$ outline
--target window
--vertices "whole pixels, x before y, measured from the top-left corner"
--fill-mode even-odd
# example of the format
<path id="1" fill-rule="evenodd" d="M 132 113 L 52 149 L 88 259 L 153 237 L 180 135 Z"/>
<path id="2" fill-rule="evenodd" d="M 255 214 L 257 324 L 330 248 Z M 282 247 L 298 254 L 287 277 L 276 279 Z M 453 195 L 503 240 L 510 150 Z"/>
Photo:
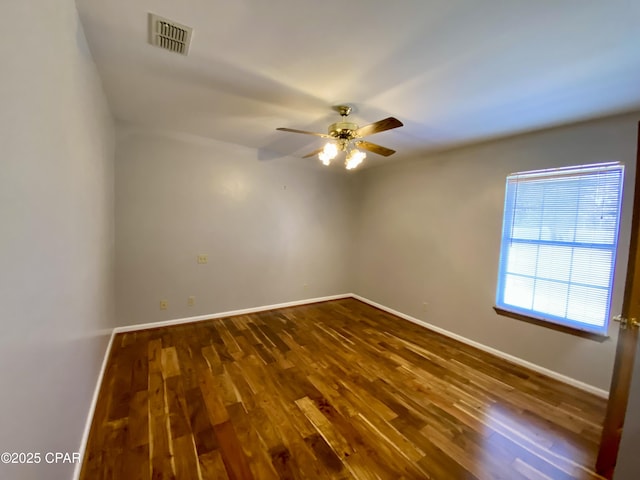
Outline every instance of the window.
<path id="1" fill-rule="evenodd" d="M 593 165 L 517 173 L 507 177 L 499 273 L 496 301 L 498 309 L 576 329 L 604 335 L 607 331 L 616 254 L 622 192 L 623 166 L 617 163 Z"/>

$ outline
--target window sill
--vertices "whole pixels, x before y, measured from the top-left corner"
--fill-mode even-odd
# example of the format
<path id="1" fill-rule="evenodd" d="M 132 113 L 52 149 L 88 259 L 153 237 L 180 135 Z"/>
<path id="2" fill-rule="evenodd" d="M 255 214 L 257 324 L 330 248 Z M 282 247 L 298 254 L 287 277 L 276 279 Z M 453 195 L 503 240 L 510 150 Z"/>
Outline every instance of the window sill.
<path id="1" fill-rule="evenodd" d="M 580 329 L 574 328 L 549 321 L 515 312 L 495 306 L 493 308 L 497 314 L 536 325 L 576 336 L 600 342 L 604 342 L 610 338 L 608 335 Z"/>

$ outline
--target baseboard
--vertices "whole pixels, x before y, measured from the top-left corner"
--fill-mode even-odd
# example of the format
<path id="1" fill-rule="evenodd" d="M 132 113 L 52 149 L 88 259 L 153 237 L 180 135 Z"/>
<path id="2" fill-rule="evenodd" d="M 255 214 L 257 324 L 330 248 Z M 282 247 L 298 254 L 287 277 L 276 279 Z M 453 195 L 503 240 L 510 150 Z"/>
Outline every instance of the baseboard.
<path id="1" fill-rule="evenodd" d="M 255 313 L 270 310 L 289 307 L 353 297 L 352 293 L 313 298 L 276 304 L 261 306 L 238 310 L 229 311 L 183 318 L 121 327 L 114 328 L 115 333 L 122 333 L 148 329 L 175 325 L 225 317 Z"/>
<path id="2" fill-rule="evenodd" d="M 80 477 L 81 470 L 92 423 L 103 379 L 116 332 L 112 329 L 110 336 L 96 383 L 91 403 L 89 409 L 87 421 L 83 433 L 80 446 L 79 453 L 80 460 L 75 465 L 73 477 L 74 480 L 78 480 Z"/>
<path id="3" fill-rule="evenodd" d="M 549 377 L 585 391 L 605 399 L 609 397 L 609 392 L 560 373 L 543 367 L 525 360 L 472 340 L 429 323 L 380 304 L 356 294 L 350 295 L 356 299 L 394 315 L 411 322 L 486 352 Z"/>

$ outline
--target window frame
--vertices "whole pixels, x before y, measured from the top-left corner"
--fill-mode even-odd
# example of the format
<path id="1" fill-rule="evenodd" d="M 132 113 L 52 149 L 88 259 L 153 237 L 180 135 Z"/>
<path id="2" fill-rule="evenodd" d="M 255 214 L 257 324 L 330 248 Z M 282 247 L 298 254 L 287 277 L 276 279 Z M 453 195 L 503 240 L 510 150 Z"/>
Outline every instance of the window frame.
<path id="1" fill-rule="evenodd" d="M 620 226 L 622 214 L 622 206 L 625 166 L 620 162 L 608 162 L 603 163 L 530 171 L 518 172 L 509 174 L 506 179 L 503 212 L 503 220 L 500 240 L 498 276 L 494 309 L 497 314 L 560 331 L 600 341 L 607 339 L 610 322 L 610 313 L 613 296 L 613 289 L 619 243 Z M 504 303 L 505 285 L 507 274 L 508 254 L 508 245 L 512 243 L 526 244 L 558 246 L 577 248 L 601 249 L 611 252 L 612 257 L 609 284 L 606 288 L 588 284 L 589 287 L 600 288 L 607 292 L 607 302 L 603 327 L 591 326 L 587 323 L 569 319 L 531 309 L 527 309 Z M 510 181 L 517 177 L 532 178 L 537 177 L 551 180 L 563 177 L 568 173 L 582 171 L 584 175 L 589 170 L 594 170 L 590 175 L 595 175 L 604 170 L 620 170 L 616 223 L 612 245 L 594 243 L 568 242 L 564 241 L 546 240 L 514 239 L 509 231 L 513 223 L 514 208 L 509 208 L 510 197 L 509 193 Z M 536 274 L 532 277 L 524 275 L 535 280 L 539 278 Z"/>

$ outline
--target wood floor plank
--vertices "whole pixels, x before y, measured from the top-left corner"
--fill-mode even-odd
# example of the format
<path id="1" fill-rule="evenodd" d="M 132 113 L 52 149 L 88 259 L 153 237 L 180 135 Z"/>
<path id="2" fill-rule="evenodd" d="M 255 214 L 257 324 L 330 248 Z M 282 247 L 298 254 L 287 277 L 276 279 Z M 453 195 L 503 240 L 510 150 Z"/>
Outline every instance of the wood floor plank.
<path id="1" fill-rule="evenodd" d="M 550 480 L 593 480 L 600 478 L 592 471 L 605 410 L 604 400 L 398 318 L 351 298 L 115 335 L 105 371 L 80 476 L 82 480 L 222 479 L 321 479 Z"/>
<path id="2" fill-rule="evenodd" d="M 136 392 L 131 401 L 128 417 L 129 423 L 129 428 L 128 443 L 127 447 L 134 448 L 149 444 L 149 430 L 148 391 L 145 390 Z"/>
<path id="3" fill-rule="evenodd" d="M 339 432 L 335 429 L 333 425 L 322 413 L 307 396 L 295 401 L 295 403 L 310 421 L 333 450 L 339 458 L 345 458 L 353 453 L 353 449 Z"/>
<path id="4" fill-rule="evenodd" d="M 189 434 L 175 438 L 173 442 L 174 448 L 174 457 L 176 478 L 180 480 L 199 480 L 201 476 L 199 463 L 193 437 Z"/>
<path id="5" fill-rule="evenodd" d="M 180 368 L 178 360 L 176 348 L 172 346 L 173 347 L 163 348 L 161 351 L 161 367 L 163 375 L 165 379 L 176 376 L 180 376 Z"/>
<path id="6" fill-rule="evenodd" d="M 249 466 L 248 460 L 244 452 L 231 422 L 226 420 L 225 422 L 214 425 L 214 430 L 219 441 L 223 460 L 229 476 L 230 480 L 252 480 L 254 477 Z"/>
<path id="7" fill-rule="evenodd" d="M 149 382 L 150 393 L 149 402 L 149 438 L 151 465 L 151 478 L 175 478 L 175 470 L 173 460 L 172 438 L 170 434 L 170 422 L 168 412 L 168 407 L 166 401 L 166 394 L 161 371 L 150 373 Z"/>
<path id="8" fill-rule="evenodd" d="M 241 404 L 237 403 L 228 407 L 230 418 L 239 441 L 248 460 L 250 468 L 255 478 L 261 480 L 277 480 L 279 476 L 271 462 L 271 458 L 265 444 L 255 428 L 251 425 L 250 420 Z"/>
<path id="9" fill-rule="evenodd" d="M 125 450 L 123 457 L 122 478 L 133 480 L 150 480 L 151 473 L 149 467 L 149 445 L 147 444 L 131 447 Z"/>
<path id="10" fill-rule="evenodd" d="M 215 450 L 199 456 L 200 471 L 202 480 L 230 480 L 221 454 L 219 450 Z"/>

